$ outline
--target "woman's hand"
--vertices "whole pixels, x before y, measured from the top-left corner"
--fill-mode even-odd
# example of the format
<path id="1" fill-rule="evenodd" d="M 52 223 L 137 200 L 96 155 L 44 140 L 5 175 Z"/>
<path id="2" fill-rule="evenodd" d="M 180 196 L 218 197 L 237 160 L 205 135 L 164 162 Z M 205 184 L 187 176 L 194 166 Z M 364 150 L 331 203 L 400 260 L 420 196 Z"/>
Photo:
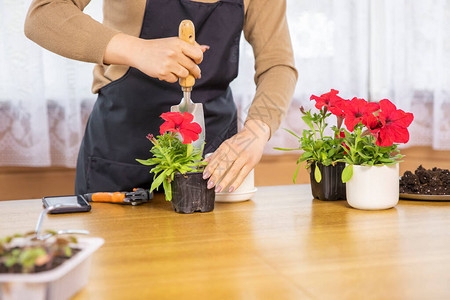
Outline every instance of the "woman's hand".
<path id="1" fill-rule="evenodd" d="M 209 178 L 208 187 L 210 189 L 216 185 L 215 192 L 219 193 L 230 184 L 228 192 L 232 192 L 238 188 L 245 178 L 260 160 L 265 146 L 270 136 L 270 130 L 268 125 L 261 121 L 257 120 L 248 120 L 245 124 L 243 130 L 231 138 L 227 140 L 209 157 L 205 159 L 208 163 L 203 173 L 203 179 Z"/>
<path id="2" fill-rule="evenodd" d="M 197 44 L 193 46 L 177 37 L 147 40 L 138 38 L 121 33 L 119 33 L 112 38 L 107 47 L 105 52 L 104 59 L 104 64 L 119 64 L 131 66 L 138 69 L 149 76 L 172 83 L 177 81 L 178 79 L 187 77 L 190 73 L 196 78 L 201 78 L 201 71 L 198 65 L 203 61 L 203 52 L 210 48 L 205 45 L 201 46 Z"/>

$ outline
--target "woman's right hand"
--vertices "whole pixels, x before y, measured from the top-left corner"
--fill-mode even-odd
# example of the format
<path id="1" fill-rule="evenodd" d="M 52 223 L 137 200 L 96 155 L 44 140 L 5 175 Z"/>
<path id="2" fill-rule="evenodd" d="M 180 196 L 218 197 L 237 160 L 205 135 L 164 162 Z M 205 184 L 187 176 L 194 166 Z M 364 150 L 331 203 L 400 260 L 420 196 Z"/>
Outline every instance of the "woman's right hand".
<path id="1" fill-rule="evenodd" d="M 186 78 L 190 73 L 196 78 L 201 78 L 201 71 L 198 65 L 203 61 L 203 53 L 210 47 L 205 45 L 192 45 L 176 37 L 147 40 L 120 33 L 112 38 L 105 51 L 104 60 L 104 64 L 118 64 L 131 66 L 138 69 L 149 76 L 172 83 L 176 82 L 179 78 Z"/>

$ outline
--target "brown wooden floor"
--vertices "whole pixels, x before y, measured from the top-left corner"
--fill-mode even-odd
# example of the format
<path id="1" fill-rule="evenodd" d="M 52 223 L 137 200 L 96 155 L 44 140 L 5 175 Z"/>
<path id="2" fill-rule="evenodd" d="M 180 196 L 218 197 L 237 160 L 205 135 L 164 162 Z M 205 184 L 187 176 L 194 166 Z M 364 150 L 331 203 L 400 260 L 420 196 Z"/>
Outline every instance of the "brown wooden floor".
<path id="1" fill-rule="evenodd" d="M 1 167 L 0 168 L 0 200 L 8 200 L 38 198 L 45 196 L 58 195 L 68 195 L 73 194 L 75 173 L 74 169 L 56 167 L 46 168 Z M 293 184 L 292 177 L 296 167 L 297 155 L 281 155 L 279 156 L 264 156 L 261 161 L 255 169 L 255 186 L 280 185 Z M 405 154 L 404 162 L 400 164 L 400 171 L 402 175 L 405 170 L 414 170 L 421 164 L 426 168 L 431 168 L 435 166 L 442 168 L 450 169 L 450 151 L 435 151 L 428 147 L 414 147 L 401 150 L 402 154 Z M 297 179 L 297 184 L 305 183 L 309 183 L 309 174 L 302 166 Z"/>

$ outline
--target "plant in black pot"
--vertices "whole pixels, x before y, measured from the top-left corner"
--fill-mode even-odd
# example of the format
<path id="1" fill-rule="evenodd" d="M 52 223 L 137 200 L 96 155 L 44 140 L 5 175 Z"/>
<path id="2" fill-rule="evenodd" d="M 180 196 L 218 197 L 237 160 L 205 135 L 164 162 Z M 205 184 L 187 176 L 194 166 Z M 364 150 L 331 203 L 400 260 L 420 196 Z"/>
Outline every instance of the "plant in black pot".
<path id="1" fill-rule="evenodd" d="M 160 115 L 165 121 L 160 128 L 160 136 L 154 137 L 151 133 L 146 137 L 152 142 L 153 146 L 150 151 L 153 156 L 147 160 L 137 159 L 141 164 L 152 166 L 150 173 L 154 173 L 154 179 L 150 191 L 157 190 L 162 184 L 165 194 L 166 201 L 171 201 L 174 210 L 179 213 L 208 212 L 214 210 L 215 194 L 214 189 L 207 189 L 207 181 L 203 179 L 202 174 L 203 168 L 207 163 L 202 158 L 203 146 L 199 150 L 191 144 L 198 139 L 202 129 L 198 123 L 193 122 L 193 115 L 187 112 L 182 113 L 178 112 L 168 112 Z"/>
<path id="2" fill-rule="evenodd" d="M 309 128 L 303 130 L 302 136 L 299 136 L 289 129 L 284 129 L 297 138 L 300 144 L 299 148 L 289 149 L 276 147 L 275 149 L 285 151 L 302 150 L 304 151 L 297 161 L 297 168 L 294 174 L 293 181 L 295 182 L 299 169 L 303 162 L 307 162 L 305 166 L 310 172 L 310 177 L 312 193 L 313 197 L 322 200 L 344 200 L 346 196 L 345 183 L 342 182 L 341 175 L 345 165 L 343 159 L 346 149 L 342 145 L 345 134 L 340 130 L 343 119 L 343 111 L 344 99 L 338 96 L 339 91 L 334 90 L 320 96 L 311 95 L 310 99 L 316 102 L 315 106 L 320 112 L 305 111 L 303 107 L 299 108 L 303 115 L 302 119 Z M 328 126 L 327 120 L 333 113 L 337 118 L 337 124 L 331 127 L 332 132 L 332 136 L 326 134 L 326 129 Z"/>

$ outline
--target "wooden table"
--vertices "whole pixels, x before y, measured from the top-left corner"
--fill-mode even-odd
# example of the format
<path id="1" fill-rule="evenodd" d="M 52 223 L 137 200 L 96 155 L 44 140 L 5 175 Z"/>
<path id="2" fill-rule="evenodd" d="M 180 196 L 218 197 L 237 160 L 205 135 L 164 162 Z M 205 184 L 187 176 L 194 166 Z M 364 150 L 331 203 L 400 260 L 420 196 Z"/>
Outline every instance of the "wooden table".
<path id="1" fill-rule="evenodd" d="M 261 187 L 251 201 L 236 203 L 218 203 L 213 213 L 182 215 L 172 211 L 171 204 L 158 195 L 151 203 L 137 207 L 95 203 L 90 213 L 49 216 L 44 223 L 44 228 L 61 229 L 89 229 L 91 235 L 105 238 L 105 245 L 94 255 L 89 284 L 74 299 L 450 299 L 450 203 L 436 202 L 401 201 L 396 208 L 383 211 L 361 211 L 350 208 L 345 201 L 325 202 L 313 199 L 308 185 Z M 0 201 L 0 235 L 33 230 L 41 208 L 41 200 Z"/>

